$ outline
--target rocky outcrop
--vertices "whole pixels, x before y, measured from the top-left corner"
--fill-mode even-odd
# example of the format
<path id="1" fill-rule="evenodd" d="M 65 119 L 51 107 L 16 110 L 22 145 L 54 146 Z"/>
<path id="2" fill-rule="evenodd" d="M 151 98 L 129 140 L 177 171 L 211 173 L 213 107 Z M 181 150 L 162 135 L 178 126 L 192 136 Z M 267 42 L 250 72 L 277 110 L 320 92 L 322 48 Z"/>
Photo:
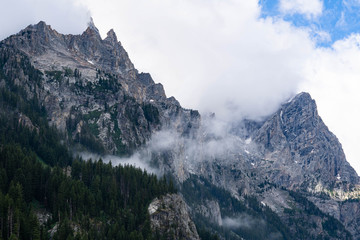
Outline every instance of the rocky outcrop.
<path id="1" fill-rule="evenodd" d="M 200 239 L 196 229 L 195 225 L 191 219 L 188 212 L 188 207 L 183 199 L 180 195 L 176 194 L 167 194 L 161 198 L 157 198 L 153 200 L 149 206 L 148 211 L 150 215 L 151 225 L 152 230 L 159 236 L 162 236 L 162 239 L 168 239 L 170 240 L 175 239 L 196 240 Z"/>

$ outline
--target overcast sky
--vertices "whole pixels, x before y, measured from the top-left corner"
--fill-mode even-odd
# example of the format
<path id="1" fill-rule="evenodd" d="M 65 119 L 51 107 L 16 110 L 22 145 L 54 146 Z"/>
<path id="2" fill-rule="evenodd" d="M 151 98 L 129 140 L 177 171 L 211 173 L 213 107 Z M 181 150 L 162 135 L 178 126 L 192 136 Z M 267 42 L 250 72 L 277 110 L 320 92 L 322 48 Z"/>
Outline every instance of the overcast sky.
<path id="1" fill-rule="evenodd" d="M 175 96 L 184 107 L 214 112 L 223 120 L 236 119 L 244 117 L 261 118 L 275 111 L 280 104 L 298 92 L 308 91 L 317 102 L 319 113 L 331 131 L 335 133 L 342 144 L 349 162 L 360 174 L 360 154 L 357 150 L 360 133 L 359 119 L 360 115 L 360 47 L 359 22 L 360 0 L 333 1 L 329 0 L 202 0 L 72 0 L 24 0 L 10 1 L 0 0 L 0 40 L 29 25 L 44 20 L 61 33 L 82 33 L 91 15 L 104 38 L 107 31 L 113 28 L 138 70 L 151 73 L 155 81 L 163 84 L 168 96 Z"/>

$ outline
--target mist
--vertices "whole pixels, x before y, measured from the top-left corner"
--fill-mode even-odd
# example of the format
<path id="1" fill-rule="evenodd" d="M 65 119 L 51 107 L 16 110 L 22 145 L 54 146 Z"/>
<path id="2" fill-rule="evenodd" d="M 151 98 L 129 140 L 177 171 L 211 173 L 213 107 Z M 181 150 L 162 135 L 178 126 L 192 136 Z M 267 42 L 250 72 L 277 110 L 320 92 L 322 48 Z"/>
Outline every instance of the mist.
<path id="1" fill-rule="evenodd" d="M 113 155 L 100 155 L 88 152 L 80 152 L 75 154 L 75 155 L 80 157 L 86 161 L 89 161 L 90 159 L 94 161 L 98 161 L 100 159 L 105 163 L 110 163 L 114 166 L 122 165 L 123 166 L 127 165 L 131 165 L 144 171 L 155 174 L 159 176 L 161 175 L 158 169 L 154 168 L 155 167 L 150 166 L 150 159 L 145 158 L 141 156 L 139 152 L 138 152 L 134 154 L 129 157 L 121 157 Z"/>
<path id="2" fill-rule="evenodd" d="M 265 227 L 266 223 L 262 220 L 256 219 L 253 217 L 249 215 L 245 214 L 242 214 L 234 218 L 226 217 L 222 219 L 223 226 L 227 228 L 233 229 L 244 228 L 252 229 L 253 228 L 260 229 Z"/>

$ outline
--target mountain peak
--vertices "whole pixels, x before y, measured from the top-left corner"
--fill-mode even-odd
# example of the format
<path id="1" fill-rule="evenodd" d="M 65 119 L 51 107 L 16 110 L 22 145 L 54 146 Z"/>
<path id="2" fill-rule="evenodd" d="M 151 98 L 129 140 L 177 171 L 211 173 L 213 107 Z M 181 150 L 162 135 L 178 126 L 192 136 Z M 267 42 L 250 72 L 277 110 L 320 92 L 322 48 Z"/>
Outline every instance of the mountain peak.
<path id="1" fill-rule="evenodd" d="M 95 34 L 96 35 L 100 37 L 100 34 L 98 29 L 95 25 L 92 17 L 90 17 L 90 21 L 88 23 L 88 27 L 85 32 L 86 33 L 93 35 Z"/>
<path id="2" fill-rule="evenodd" d="M 107 35 L 108 36 L 104 39 L 114 44 L 118 43 L 118 40 L 116 34 L 113 29 L 112 29 L 108 31 Z"/>
<path id="3" fill-rule="evenodd" d="M 44 28 L 49 26 L 43 21 L 39 21 L 39 23 L 35 25 L 37 28 Z"/>
<path id="4" fill-rule="evenodd" d="M 294 97 L 293 101 L 294 100 L 295 101 L 299 101 L 306 102 L 313 101 L 313 99 L 312 99 L 310 94 L 307 92 L 302 92 L 298 94 Z"/>
<path id="5" fill-rule="evenodd" d="M 31 31 L 37 30 L 35 31 L 43 32 L 52 31 L 52 29 L 50 25 L 48 25 L 43 21 L 39 21 L 38 23 L 34 25 L 30 25 L 22 31 L 26 31 L 33 30 Z"/>

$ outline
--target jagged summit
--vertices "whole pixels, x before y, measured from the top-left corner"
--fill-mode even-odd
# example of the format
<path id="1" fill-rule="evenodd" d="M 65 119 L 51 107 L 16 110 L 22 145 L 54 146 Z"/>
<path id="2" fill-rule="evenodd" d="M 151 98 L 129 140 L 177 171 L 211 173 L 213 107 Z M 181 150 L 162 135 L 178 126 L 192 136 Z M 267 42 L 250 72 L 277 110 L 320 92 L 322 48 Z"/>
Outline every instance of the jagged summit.
<path id="1" fill-rule="evenodd" d="M 100 35 L 98 28 L 95 26 L 94 22 L 92 17 L 90 17 L 90 21 L 88 23 L 88 28 L 94 31 L 99 35 Z"/>
<path id="2" fill-rule="evenodd" d="M 49 25 L 42 21 L 35 25 L 31 25 L 17 34 L 13 35 L 1 42 L 1 46 L 21 53 L 27 56 L 34 67 L 42 72 L 44 76 L 41 94 L 38 98 L 45 102 L 49 114 L 50 124 L 55 126 L 63 132 L 70 127 L 69 122 L 69 116 L 75 117 L 74 108 L 81 109 L 80 114 L 86 114 L 95 111 L 100 113 L 99 125 L 94 132 L 97 138 L 108 153 L 114 153 L 139 146 L 145 143 L 155 129 L 159 129 L 162 123 L 169 125 L 171 120 L 161 120 L 167 118 L 176 111 L 175 117 L 181 117 L 184 121 L 188 121 L 190 111 L 180 111 L 181 107 L 178 102 L 166 97 L 163 86 L 155 83 L 149 74 L 139 73 L 132 63 L 127 53 L 118 40 L 113 28 L 109 31 L 105 39 L 101 39 L 99 32 L 91 19 L 88 27 L 81 35 L 61 34 L 52 29 Z M 78 126 L 69 138 L 74 137 L 81 132 L 81 126 L 83 122 L 77 122 Z M 160 116 L 158 107 L 174 108 Z M 109 107 L 113 111 L 109 116 Z M 98 125 L 96 121 L 89 124 Z M 180 130 L 187 127 L 179 126 Z M 119 139 L 120 131 L 123 137 Z M 119 103 L 127 108 L 120 107 Z M 117 115 L 122 120 L 117 120 Z M 118 121 L 125 123 L 120 125 Z M 131 127 L 133 123 L 137 127 Z M 144 109 L 140 106 L 144 105 Z"/>
<path id="3" fill-rule="evenodd" d="M 95 69 L 102 69 L 109 72 L 115 72 L 123 76 L 124 79 L 135 79 L 137 72 L 132 63 L 127 53 L 118 41 L 114 31 L 110 30 L 106 39 L 102 40 L 98 30 L 91 19 L 87 29 L 81 35 L 61 34 L 54 30 L 48 25 L 42 21 L 35 25 L 31 25 L 18 33 L 4 40 L 4 43 L 10 46 L 14 46 L 21 51 L 30 56 L 34 65 L 43 71 L 47 71 L 56 67 L 61 68 L 65 66 L 73 68 L 88 68 L 88 71 L 84 71 L 83 76 L 89 79 L 93 78 L 96 74 Z"/>
<path id="4" fill-rule="evenodd" d="M 319 191 L 325 186 L 332 186 L 334 182 L 342 182 L 346 185 L 347 183 L 358 184 L 359 178 L 355 170 L 349 164 L 346 160 L 341 144 L 333 133 L 331 133 L 318 114 L 316 103 L 311 97 L 309 93 L 300 93 L 290 101 L 286 103 L 275 113 L 256 131 L 252 134 L 252 138 L 259 144 L 261 151 L 266 155 L 267 159 L 277 161 L 280 172 L 278 176 L 271 174 L 275 182 L 288 187 L 292 187 L 299 184 L 312 191 Z"/>
<path id="5" fill-rule="evenodd" d="M 108 31 L 107 36 L 104 40 L 109 42 L 114 45 L 118 43 L 118 40 L 116 34 L 113 29 L 112 29 Z"/>

